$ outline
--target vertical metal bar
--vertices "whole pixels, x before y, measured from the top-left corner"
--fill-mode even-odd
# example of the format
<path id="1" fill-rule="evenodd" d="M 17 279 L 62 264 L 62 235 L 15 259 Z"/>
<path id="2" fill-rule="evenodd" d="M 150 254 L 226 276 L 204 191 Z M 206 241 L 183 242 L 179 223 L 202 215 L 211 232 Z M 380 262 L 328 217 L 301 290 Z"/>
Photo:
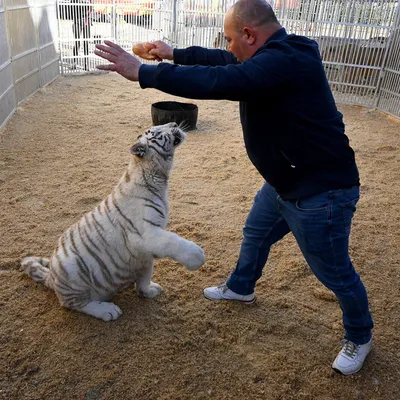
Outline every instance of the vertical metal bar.
<path id="1" fill-rule="evenodd" d="M 76 33 L 75 35 L 76 30 L 76 26 L 77 16 L 76 11 L 77 5 L 75 2 L 78 0 L 72 0 L 72 5 L 71 3 L 72 8 L 73 28 L 73 52 L 72 65 L 76 68 L 77 64 L 78 61 L 79 51 L 76 51 L 76 54 L 74 54 L 75 50 L 76 47 L 77 49 L 77 44 L 78 40 L 76 38 Z M 75 73 L 76 71 L 76 69 L 75 68 Z"/>
<path id="2" fill-rule="evenodd" d="M 111 9 L 111 31 L 112 39 L 114 42 L 118 42 L 119 41 L 119 37 L 117 27 L 117 19 L 116 4 L 115 0 L 112 0 Z"/>
<path id="3" fill-rule="evenodd" d="M 174 43 L 177 43 L 177 33 L 176 35 L 177 29 L 177 0 L 173 0 L 172 19 L 172 36 Z"/>
<path id="4" fill-rule="evenodd" d="M 391 67 L 390 62 L 391 56 L 396 54 L 395 50 L 396 46 L 396 42 L 393 41 L 396 36 L 400 39 L 400 1 L 397 4 L 392 26 L 389 30 L 389 35 L 388 44 L 384 55 L 382 68 L 378 80 L 377 95 L 375 103 L 375 108 L 380 108 L 380 104 L 382 95 L 382 89 L 383 79 L 385 79 L 385 69 L 387 66 Z M 400 61 L 397 67 L 399 68 L 398 72 L 400 75 Z M 397 57 L 400 59 L 399 55 L 400 47 L 397 53 Z M 393 61 L 393 67 L 397 66 Z M 398 92 L 400 93 L 399 87 L 397 87 Z M 397 45 L 400 44 L 398 40 Z M 395 59 L 395 56 L 392 58 Z"/>
<path id="5" fill-rule="evenodd" d="M 39 29 L 35 27 L 35 43 L 37 60 L 38 64 L 39 80 L 39 87 L 43 87 L 42 69 L 41 62 L 41 53 L 40 48 L 39 33 Z M 35 19 L 35 23 L 38 23 L 38 11 L 37 2 L 36 2 L 32 5 L 31 3 L 29 6 L 29 10 L 30 12 L 33 6 L 33 14 Z"/>
<path id="6" fill-rule="evenodd" d="M 56 12 L 58 16 L 57 20 L 58 38 L 57 44 L 59 55 L 60 71 L 61 75 L 64 75 L 65 71 L 64 70 L 64 65 L 63 54 L 61 44 L 61 38 L 60 15 L 60 9 L 61 9 L 60 5 L 59 0 L 56 0 Z"/>

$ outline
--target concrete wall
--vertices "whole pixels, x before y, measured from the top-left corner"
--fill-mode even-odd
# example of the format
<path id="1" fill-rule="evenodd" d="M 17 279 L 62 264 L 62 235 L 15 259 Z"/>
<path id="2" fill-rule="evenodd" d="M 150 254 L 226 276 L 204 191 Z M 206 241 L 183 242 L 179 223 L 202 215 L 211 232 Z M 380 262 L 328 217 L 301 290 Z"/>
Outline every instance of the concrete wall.
<path id="1" fill-rule="evenodd" d="M 59 74 L 59 56 L 57 48 L 58 33 L 58 25 L 56 11 L 56 0 L 0 0 L 0 130 L 16 109 L 18 105 L 34 93 L 40 88 L 45 86 L 56 78 Z"/>

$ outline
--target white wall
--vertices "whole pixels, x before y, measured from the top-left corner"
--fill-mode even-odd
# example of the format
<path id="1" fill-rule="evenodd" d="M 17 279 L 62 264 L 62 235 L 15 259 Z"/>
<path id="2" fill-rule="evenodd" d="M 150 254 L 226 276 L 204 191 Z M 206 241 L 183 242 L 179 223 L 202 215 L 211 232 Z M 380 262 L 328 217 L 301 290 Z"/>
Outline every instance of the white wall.
<path id="1" fill-rule="evenodd" d="M 19 104 L 34 93 L 40 88 L 45 86 L 56 78 L 59 74 L 59 56 L 57 48 L 57 31 L 56 0 L 0 0 L 0 129 L 4 126 Z"/>

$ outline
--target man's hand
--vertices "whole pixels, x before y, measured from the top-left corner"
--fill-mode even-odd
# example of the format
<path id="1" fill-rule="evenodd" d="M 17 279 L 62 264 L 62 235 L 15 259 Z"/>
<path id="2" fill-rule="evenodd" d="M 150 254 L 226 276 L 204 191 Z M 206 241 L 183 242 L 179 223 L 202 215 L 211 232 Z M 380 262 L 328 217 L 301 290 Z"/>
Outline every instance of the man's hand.
<path id="1" fill-rule="evenodd" d="M 124 50 L 118 45 L 110 41 L 104 40 L 105 45 L 97 44 L 94 53 L 98 56 L 102 58 L 111 62 L 113 64 L 97 65 L 96 67 L 97 69 L 109 71 L 115 71 L 129 80 L 134 81 L 139 81 L 139 69 L 142 64 L 140 60 L 136 57 L 130 54 Z"/>
<path id="2" fill-rule="evenodd" d="M 173 48 L 166 43 L 162 41 L 158 40 L 150 43 L 155 47 L 149 51 L 149 54 L 156 56 L 157 58 L 163 60 L 161 59 L 173 60 Z"/>

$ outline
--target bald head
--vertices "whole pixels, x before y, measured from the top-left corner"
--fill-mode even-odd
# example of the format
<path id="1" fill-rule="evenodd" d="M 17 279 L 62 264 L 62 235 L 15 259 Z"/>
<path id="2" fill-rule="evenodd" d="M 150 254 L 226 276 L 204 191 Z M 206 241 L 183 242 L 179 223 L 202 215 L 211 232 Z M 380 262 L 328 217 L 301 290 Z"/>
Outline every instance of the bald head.
<path id="1" fill-rule="evenodd" d="M 282 28 L 277 19 L 270 5 L 264 0 L 239 0 L 227 11 L 224 22 L 224 31 L 227 42 L 227 50 L 234 54 L 238 61 L 242 62 L 252 57 L 257 50 L 277 31 Z"/>
<path id="2" fill-rule="evenodd" d="M 245 26 L 250 26 L 256 28 L 263 28 L 272 25 L 280 25 L 271 6 L 264 0 L 238 0 L 228 11 L 229 16 L 234 20 L 238 30 L 241 30 Z"/>

